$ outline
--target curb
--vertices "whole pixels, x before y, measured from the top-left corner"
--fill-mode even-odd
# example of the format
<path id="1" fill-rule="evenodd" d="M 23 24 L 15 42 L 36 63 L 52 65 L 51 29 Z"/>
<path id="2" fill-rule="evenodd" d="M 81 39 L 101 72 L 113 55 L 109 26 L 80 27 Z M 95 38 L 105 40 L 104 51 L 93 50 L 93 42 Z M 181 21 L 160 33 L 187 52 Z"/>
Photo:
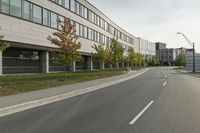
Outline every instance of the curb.
<path id="1" fill-rule="evenodd" d="M 195 74 L 191 74 L 194 76 L 200 78 L 200 75 Z"/>
<path id="2" fill-rule="evenodd" d="M 139 76 L 146 72 L 150 70 L 150 68 L 131 76 L 124 78 L 116 80 L 106 83 L 90 87 L 78 90 L 63 94 L 50 97 L 33 101 L 28 102 L 20 104 L 18 104 L 13 106 L 2 108 L 0 108 L 0 117 L 6 116 L 9 115 L 26 110 L 41 106 L 45 105 L 62 100 L 77 96 L 83 94 L 84 94 L 97 90 L 110 86 L 126 81 Z"/>

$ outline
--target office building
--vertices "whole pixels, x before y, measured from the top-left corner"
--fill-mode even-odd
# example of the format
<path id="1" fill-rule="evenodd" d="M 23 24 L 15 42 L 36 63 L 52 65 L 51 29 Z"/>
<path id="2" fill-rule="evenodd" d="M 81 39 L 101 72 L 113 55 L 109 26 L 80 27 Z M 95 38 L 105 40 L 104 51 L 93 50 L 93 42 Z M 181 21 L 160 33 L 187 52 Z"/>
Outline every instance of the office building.
<path id="1" fill-rule="evenodd" d="M 139 40 L 139 53 L 141 53 L 143 55 L 152 56 L 156 56 L 156 51 L 155 47 L 156 47 L 155 43 L 153 43 L 144 39 L 140 38 L 138 38 Z"/>
<path id="2" fill-rule="evenodd" d="M 48 36 L 57 31 L 58 27 L 57 19 L 64 20 L 65 17 L 71 19 L 76 25 L 76 33 L 79 37 L 78 41 L 81 42 L 81 47 L 80 51 L 84 61 L 79 62 L 77 61 L 73 63 L 72 67 L 68 68 L 73 71 L 80 70 L 90 70 L 99 68 L 99 64 L 92 62 L 91 57 L 91 52 L 96 52 L 90 47 L 95 44 L 93 43 L 100 44 L 98 43 L 109 44 L 113 36 L 118 37 L 118 41 L 124 46 L 126 53 L 128 50 L 128 48 L 133 47 L 137 53 L 139 50 L 139 42 L 138 38 L 124 30 L 116 24 L 94 6 L 85 0 L 0 0 L 0 34 L 6 36 L 5 41 L 10 43 L 12 46 L 2 53 L 0 53 L 0 74 L 17 73 L 36 73 L 41 72 L 46 73 L 54 71 L 62 71 L 63 69 L 62 64 L 58 64 L 54 62 L 52 52 L 58 51 L 58 47 L 50 43 L 47 39 Z"/>

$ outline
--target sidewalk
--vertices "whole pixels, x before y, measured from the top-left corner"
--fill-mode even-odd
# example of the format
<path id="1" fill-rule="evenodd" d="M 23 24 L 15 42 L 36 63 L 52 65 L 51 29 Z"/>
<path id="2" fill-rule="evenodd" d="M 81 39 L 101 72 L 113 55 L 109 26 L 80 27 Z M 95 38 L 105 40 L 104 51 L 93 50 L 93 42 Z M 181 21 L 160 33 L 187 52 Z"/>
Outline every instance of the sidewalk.
<path id="1" fill-rule="evenodd" d="M 190 74 L 196 77 L 200 78 L 200 75 L 198 74 L 194 74 L 194 73 L 183 70 L 179 70 L 180 72 Z"/>
<path id="2" fill-rule="evenodd" d="M 74 84 L 57 87 L 36 91 L 29 92 L 25 93 L 22 93 L 14 95 L 4 97 L 0 97 L 0 109 L 3 108 L 12 106 L 33 101 L 42 99 L 55 96 L 80 90 L 80 91 L 86 88 L 87 88 L 100 85 L 103 84 L 101 85 L 108 83 L 108 84 L 113 81 L 121 80 L 121 81 L 126 78 L 129 77 L 131 78 L 133 75 L 136 75 L 145 71 L 149 69 L 147 68 L 136 71 L 132 71 L 126 74 L 124 74 L 116 76 L 100 79 L 90 81 Z M 103 88 L 102 86 L 101 88 Z"/>

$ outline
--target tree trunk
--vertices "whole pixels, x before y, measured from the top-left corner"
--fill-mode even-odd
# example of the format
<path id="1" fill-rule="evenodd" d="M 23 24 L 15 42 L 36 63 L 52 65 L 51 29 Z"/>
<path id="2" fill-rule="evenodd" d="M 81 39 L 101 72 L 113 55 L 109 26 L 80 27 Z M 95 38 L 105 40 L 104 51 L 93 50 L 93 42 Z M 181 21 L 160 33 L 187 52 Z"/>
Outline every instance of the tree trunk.
<path id="1" fill-rule="evenodd" d="M 64 80 L 66 80 L 66 69 L 68 68 L 64 67 Z"/>

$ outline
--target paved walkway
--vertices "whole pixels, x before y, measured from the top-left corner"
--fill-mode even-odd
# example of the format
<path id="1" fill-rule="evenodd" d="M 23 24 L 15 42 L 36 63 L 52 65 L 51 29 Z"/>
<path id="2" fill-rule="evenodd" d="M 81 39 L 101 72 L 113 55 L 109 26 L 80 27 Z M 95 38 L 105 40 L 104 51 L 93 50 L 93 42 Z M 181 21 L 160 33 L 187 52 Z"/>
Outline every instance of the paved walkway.
<path id="1" fill-rule="evenodd" d="M 114 76 L 106 78 L 100 79 L 84 82 L 73 84 L 47 89 L 35 91 L 23 93 L 18 94 L 4 97 L 0 97 L 0 108 L 8 107 L 11 106 L 27 102 L 41 99 L 58 95 L 71 92 L 74 91 L 79 90 L 90 87 L 106 83 L 117 80 L 132 76 L 137 74 L 141 72 L 146 70 L 146 68 L 138 71 L 132 71 L 128 73 L 116 76 Z"/>

